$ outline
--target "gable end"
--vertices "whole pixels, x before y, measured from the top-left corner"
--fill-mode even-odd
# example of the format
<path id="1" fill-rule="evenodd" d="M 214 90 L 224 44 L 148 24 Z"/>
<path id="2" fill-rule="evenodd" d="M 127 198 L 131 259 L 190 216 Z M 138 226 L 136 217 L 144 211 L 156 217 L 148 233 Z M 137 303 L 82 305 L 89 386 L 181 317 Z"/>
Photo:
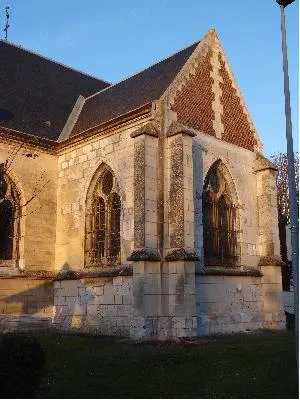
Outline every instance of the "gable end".
<path id="1" fill-rule="evenodd" d="M 187 81 L 180 91 L 178 91 L 171 107 L 171 110 L 177 113 L 177 121 L 182 124 L 204 132 L 211 135 L 215 136 L 215 132 L 213 124 L 214 116 L 214 112 L 212 106 L 214 99 L 214 94 L 212 90 L 213 78 L 211 77 L 212 67 L 210 60 L 213 52 L 209 50 L 197 67 L 194 75 L 190 75 Z"/>
<path id="2" fill-rule="evenodd" d="M 221 138 L 226 141 L 237 145 L 252 151 L 255 151 L 255 147 L 257 146 L 257 142 L 254 130 L 252 130 L 246 114 L 242 105 L 240 98 L 237 94 L 237 90 L 234 88 L 233 83 L 225 66 L 225 62 L 222 58 L 221 52 L 218 56 L 220 64 L 220 75 L 222 78 L 223 82 L 220 82 L 221 93 L 220 100 L 224 112 L 220 115 L 224 130 Z"/>

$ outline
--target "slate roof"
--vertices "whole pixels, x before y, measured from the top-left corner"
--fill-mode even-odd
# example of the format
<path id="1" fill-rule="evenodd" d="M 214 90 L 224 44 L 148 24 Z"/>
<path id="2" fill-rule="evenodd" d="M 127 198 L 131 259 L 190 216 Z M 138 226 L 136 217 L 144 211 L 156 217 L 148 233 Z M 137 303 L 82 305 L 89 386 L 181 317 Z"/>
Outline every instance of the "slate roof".
<path id="1" fill-rule="evenodd" d="M 66 121 L 77 99 L 80 94 L 86 97 L 110 85 L 106 82 L 83 73 L 4 41 L 0 39 L 0 126 L 17 130 L 53 140 L 57 140 Z M 50 121 L 50 127 L 48 122 L 44 121 Z"/>
<path id="2" fill-rule="evenodd" d="M 101 124 L 142 106 L 157 99 L 159 99 L 196 48 L 199 42 L 196 42 L 190 46 L 159 62 L 149 67 L 141 72 L 105 89 L 86 99 L 83 107 L 70 135 L 73 136 L 83 131 Z"/>

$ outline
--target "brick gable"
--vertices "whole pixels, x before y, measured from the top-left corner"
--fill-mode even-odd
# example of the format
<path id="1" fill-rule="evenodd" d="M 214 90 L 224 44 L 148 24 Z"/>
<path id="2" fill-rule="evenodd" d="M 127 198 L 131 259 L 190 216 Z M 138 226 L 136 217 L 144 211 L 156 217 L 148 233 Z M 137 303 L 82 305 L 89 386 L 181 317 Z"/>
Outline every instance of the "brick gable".
<path id="1" fill-rule="evenodd" d="M 257 141 L 255 137 L 255 133 L 252 129 L 238 95 L 236 90 L 233 86 L 233 83 L 225 67 L 225 63 L 220 52 L 218 56 L 220 64 L 220 74 L 223 80 L 220 84 L 221 92 L 220 101 L 223 108 L 223 112 L 221 116 L 221 120 L 224 128 L 222 139 L 226 141 L 242 147 L 252 151 L 255 151 L 254 147 L 257 145 Z"/>
<path id="2" fill-rule="evenodd" d="M 215 136 L 215 131 L 213 126 L 214 114 L 212 103 L 214 99 L 214 94 L 212 90 L 213 79 L 211 76 L 212 66 L 210 60 L 212 54 L 212 50 L 209 50 L 197 68 L 193 76 L 190 75 L 189 78 L 181 90 L 176 95 L 173 103 L 171 109 L 177 113 L 177 121 L 183 124 L 199 130 L 211 135 Z"/>

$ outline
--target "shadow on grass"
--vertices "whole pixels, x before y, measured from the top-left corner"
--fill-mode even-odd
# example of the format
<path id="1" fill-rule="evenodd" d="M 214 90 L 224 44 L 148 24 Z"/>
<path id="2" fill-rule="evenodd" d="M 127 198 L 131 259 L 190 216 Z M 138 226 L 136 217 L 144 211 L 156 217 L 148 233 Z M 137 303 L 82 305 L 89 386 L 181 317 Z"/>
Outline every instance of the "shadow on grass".
<path id="1" fill-rule="evenodd" d="M 195 343 L 137 343 L 127 340 L 80 335 L 43 333 L 31 333 L 26 337 L 19 335 L 5 335 L 0 344 L 1 377 L 0 382 L 0 397 L 17 398 L 23 397 L 56 398 L 298 398 L 298 385 L 294 334 L 290 332 L 262 333 L 243 335 L 234 335 L 226 337 L 201 338 Z"/>

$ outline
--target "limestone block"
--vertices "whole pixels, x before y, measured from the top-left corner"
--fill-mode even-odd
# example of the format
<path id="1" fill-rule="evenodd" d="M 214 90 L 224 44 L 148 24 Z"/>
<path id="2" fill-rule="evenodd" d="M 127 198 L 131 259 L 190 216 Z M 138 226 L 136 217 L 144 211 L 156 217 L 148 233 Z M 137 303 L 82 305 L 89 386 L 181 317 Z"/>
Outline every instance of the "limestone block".
<path id="1" fill-rule="evenodd" d="M 263 293 L 264 307 L 264 311 L 267 312 L 279 311 L 284 308 L 283 307 L 280 292 L 277 291 L 271 292 L 268 291 Z"/>
<path id="2" fill-rule="evenodd" d="M 155 294 L 159 295 L 161 292 L 161 278 L 160 274 L 155 274 L 151 273 L 153 274 L 147 274 L 147 276 L 144 282 L 143 290 L 144 294 L 144 295 L 151 294 Z"/>
<path id="3" fill-rule="evenodd" d="M 72 307 L 69 315 L 74 316 L 85 316 L 87 313 L 87 306 L 85 305 L 80 305 L 79 303 L 75 303 Z"/>
<path id="4" fill-rule="evenodd" d="M 96 156 L 96 151 L 94 150 L 95 151 L 90 151 L 88 154 L 88 160 L 92 160 L 92 159 L 96 158 L 97 154 Z"/>
<path id="5" fill-rule="evenodd" d="M 110 293 L 111 294 L 107 294 L 105 295 L 104 293 L 104 296 L 97 296 L 97 300 L 98 300 L 100 304 L 114 304 L 114 294 Z"/>
<path id="6" fill-rule="evenodd" d="M 106 156 L 109 154 L 111 154 L 114 150 L 114 144 L 112 143 L 104 147 L 103 151 Z"/>
<path id="7" fill-rule="evenodd" d="M 144 274 L 145 268 L 145 262 L 143 261 L 136 261 L 138 262 L 134 262 L 133 269 L 134 274 L 140 275 L 138 274 Z"/>
<path id="8" fill-rule="evenodd" d="M 104 287 L 102 286 L 94 286 L 93 289 L 94 294 L 97 296 L 103 296 L 104 294 Z"/>
<path id="9" fill-rule="evenodd" d="M 78 295 L 78 288 L 76 283 L 72 285 L 67 285 L 63 287 L 63 291 L 62 294 L 67 297 L 68 296 L 73 296 L 77 297 Z M 68 281 L 71 282 L 76 282 L 74 281 Z"/>
<path id="10" fill-rule="evenodd" d="M 66 297 L 62 296 L 54 296 L 54 304 L 55 306 L 66 305 Z"/>
<path id="11" fill-rule="evenodd" d="M 185 283 L 184 286 L 184 293 L 187 294 L 195 294 L 195 287 L 194 283 L 192 284 Z"/>
<path id="12" fill-rule="evenodd" d="M 262 284 L 267 284 L 272 283 L 277 284 L 281 284 L 281 270 L 279 266 L 262 266 L 261 269 L 263 276 L 261 279 Z"/>
<path id="13" fill-rule="evenodd" d="M 112 282 L 107 283 L 104 287 L 104 296 L 110 296 L 115 294 L 116 293 L 116 289 L 112 284 Z"/>
<path id="14" fill-rule="evenodd" d="M 132 303 L 132 295 L 123 295 L 122 298 L 122 303 L 125 305 L 131 305 Z"/>
<path id="15" fill-rule="evenodd" d="M 87 158 L 87 154 L 83 154 L 79 156 L 79 164 L 81 164 L 86 161 L 87 161 L 88 157 Z"/>
<path id="16" fill-rule="evenodd" d="M 122 285 L 123 281 L 123 277 L 119 276 L 118 277 L 114 277 L 113 280 L 113 286 L 118 286 Z"/>
<path id="17" fill-rule="evenodd" d="M 130 337 L 134 340 L 143 340 L 146 338 L 145 325 L 145 318 L 143 317 L 134 317 L 131 319 L 130 328 Z"/>
<path id="18" fill-rule="evenodd" d="M 117 286 L 117 289 L 116 294 L 121 295 L 130 295 L 131 297 L 132 291 L 132 283 L 130 282 L 125 282 L 127 283 L 123 283 L 121 286 Z"/>
<path id="19" fill-rule="evenodd" d="M 158 315 L 160 315 L 161 305 L 161 300 L 160 296 L 150 294 L 146 294 L 142 297 L 144 297 L 143 302 L 143 306 L 142 310 L 143 314 L 147 317 L 154 317 Z"/>
<path id="20" fill-rule="evenodd" d="M 114 295 L 114 304 L 122 304 L 123 298 L 123 296 L 118 295 Z"/>
<path id="21" fill-rule="evenodd" d="M 85 145 L 82 149 L 83 154 L 87 154 L 91 152 L 93 148 L 92 144 L 89 144 Z"/>
<path id="22" fill-rule="evenodd" d="M 258 284 L 254 285 L 250 285 L 244 285 L 243 289 L 242 287 L 242 292 L 243 300 L 246 301 L 260 301 L 262 296 L 262 290 L 261 285 Z"/>
<path id="23" fill-rule="evenodd" d="M 99 305 L 97 304 L 88 304 L 87 307 L 87 315 L 90 316 L 98 315 L 99 313 Z"/>

